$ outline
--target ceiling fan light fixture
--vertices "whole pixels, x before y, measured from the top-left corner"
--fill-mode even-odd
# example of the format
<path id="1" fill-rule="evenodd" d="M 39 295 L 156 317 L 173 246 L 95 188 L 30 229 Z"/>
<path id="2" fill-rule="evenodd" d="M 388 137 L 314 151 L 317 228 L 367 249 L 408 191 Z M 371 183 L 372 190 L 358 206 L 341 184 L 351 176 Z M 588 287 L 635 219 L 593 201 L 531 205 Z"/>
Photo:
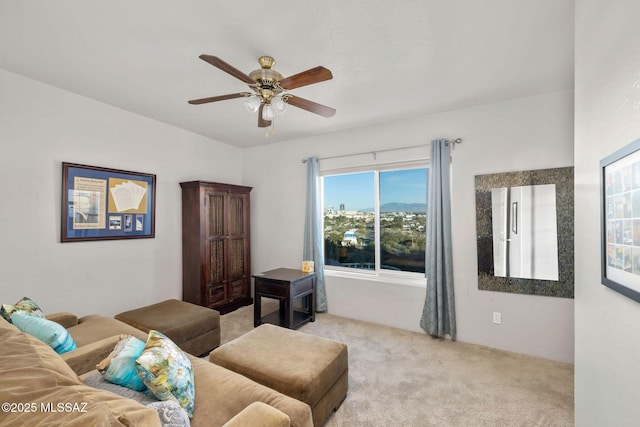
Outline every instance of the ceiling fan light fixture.
<path id="1" fill-rule="evenodd" d="M 259 108 L 262 101 L 260 97 L 256 96 L 251 96 L 244 101 L 245 108 L 250 112 L 253 113 L 257 112 Z"/>
<path id="2" fill-rule="evenodd" d="M 274 109 L 271 104 L 265 104 L 265 105 L 262 111 L 262 119 L 266 121 L 270 121 L 273 120 L 274 116 Z"/>
<path id="3" fill-rule="evenodd" d="M 277 115 L 278 114 L 283 114 L 286 110 L 287 105 L 286 104 L 279 96 L 276 96 L 271 99 L 271 104 Z"/>

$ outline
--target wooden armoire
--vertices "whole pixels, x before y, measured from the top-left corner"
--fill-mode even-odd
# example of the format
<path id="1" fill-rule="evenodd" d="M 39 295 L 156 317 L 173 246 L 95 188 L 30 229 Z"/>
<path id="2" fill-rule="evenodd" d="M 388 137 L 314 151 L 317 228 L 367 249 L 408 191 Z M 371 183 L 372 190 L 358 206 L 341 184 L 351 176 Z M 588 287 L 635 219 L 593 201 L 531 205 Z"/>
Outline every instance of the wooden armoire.
<path id="1" fill-rule="evenodd" d="M 183 269 L 183 300 L 214 309 L 223 314 L 252 303 L 251 291 L 250 242 L 250 195 L 251 187 L 203 181 L 180 182 L 182 190 L 182 241 Z"/>

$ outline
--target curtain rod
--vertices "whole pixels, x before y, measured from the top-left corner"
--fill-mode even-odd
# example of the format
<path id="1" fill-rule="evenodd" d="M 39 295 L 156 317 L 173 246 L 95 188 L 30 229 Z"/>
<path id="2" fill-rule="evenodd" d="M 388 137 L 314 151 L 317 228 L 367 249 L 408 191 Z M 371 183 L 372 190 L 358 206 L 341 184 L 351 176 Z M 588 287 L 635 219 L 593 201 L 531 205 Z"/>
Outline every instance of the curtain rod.
<path id="1" fill-rule="evenodd" d="M 356 156 L 360 155 L 371 154 L 374 156 L 374 160 L 376 159 L 376 155 L 379 153 L 409 149 L 422 147 L 426 146 L 421 144 L 422 145 L 418 145 L 403 147 L 371 151 L 354 153 L 342 155 L 332 156 L 320 158 L 317 159 L 318 161 L 338 158 Z M 445 141 L 445 145 L 452 144 L 458 144 L 462 142 L 462 138 L 456 138 L 454 139 Z M 306 163 L 308 159 L 302 159 L 302 163 Z M 454 147 L 454 145 L 451 146 Z"/>

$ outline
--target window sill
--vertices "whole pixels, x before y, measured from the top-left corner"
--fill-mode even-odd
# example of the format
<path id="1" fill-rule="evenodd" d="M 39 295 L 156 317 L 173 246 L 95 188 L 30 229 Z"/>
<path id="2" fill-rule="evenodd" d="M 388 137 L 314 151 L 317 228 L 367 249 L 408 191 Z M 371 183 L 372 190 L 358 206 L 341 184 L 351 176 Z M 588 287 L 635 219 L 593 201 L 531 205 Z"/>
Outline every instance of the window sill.
<path id="1" fill-rule="evenodd" d="M 419 275 L 403 275 L 368 272 L 357 272 L 334 269 L 330 269 L 325 267 L 324 272 L 325 276 L 347 278 L 351 279 L 387 283 L 397 285 L 425 288 L 426 284 L 426 277 Z"/>

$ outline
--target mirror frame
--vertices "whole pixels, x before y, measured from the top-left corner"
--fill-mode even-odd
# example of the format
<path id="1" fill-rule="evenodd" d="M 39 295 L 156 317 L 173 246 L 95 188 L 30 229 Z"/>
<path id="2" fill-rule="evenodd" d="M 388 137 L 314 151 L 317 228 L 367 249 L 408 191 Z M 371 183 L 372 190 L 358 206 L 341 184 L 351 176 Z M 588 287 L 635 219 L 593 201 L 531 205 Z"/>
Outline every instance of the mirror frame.
<path id="1" fill-rule="evenodd" d="M 476 232 L 477 246 L 478 288 L 482 290 L 570 298 L 574 298 L 574 167 L 569 167 L 479 175 L 475 176 L 476 196 Z M 556 184 L 556 207 L 558 250 L 558 281 L 534 279 L 494 277 L 491 190 L 495 188 L 533 185 Z"/>

